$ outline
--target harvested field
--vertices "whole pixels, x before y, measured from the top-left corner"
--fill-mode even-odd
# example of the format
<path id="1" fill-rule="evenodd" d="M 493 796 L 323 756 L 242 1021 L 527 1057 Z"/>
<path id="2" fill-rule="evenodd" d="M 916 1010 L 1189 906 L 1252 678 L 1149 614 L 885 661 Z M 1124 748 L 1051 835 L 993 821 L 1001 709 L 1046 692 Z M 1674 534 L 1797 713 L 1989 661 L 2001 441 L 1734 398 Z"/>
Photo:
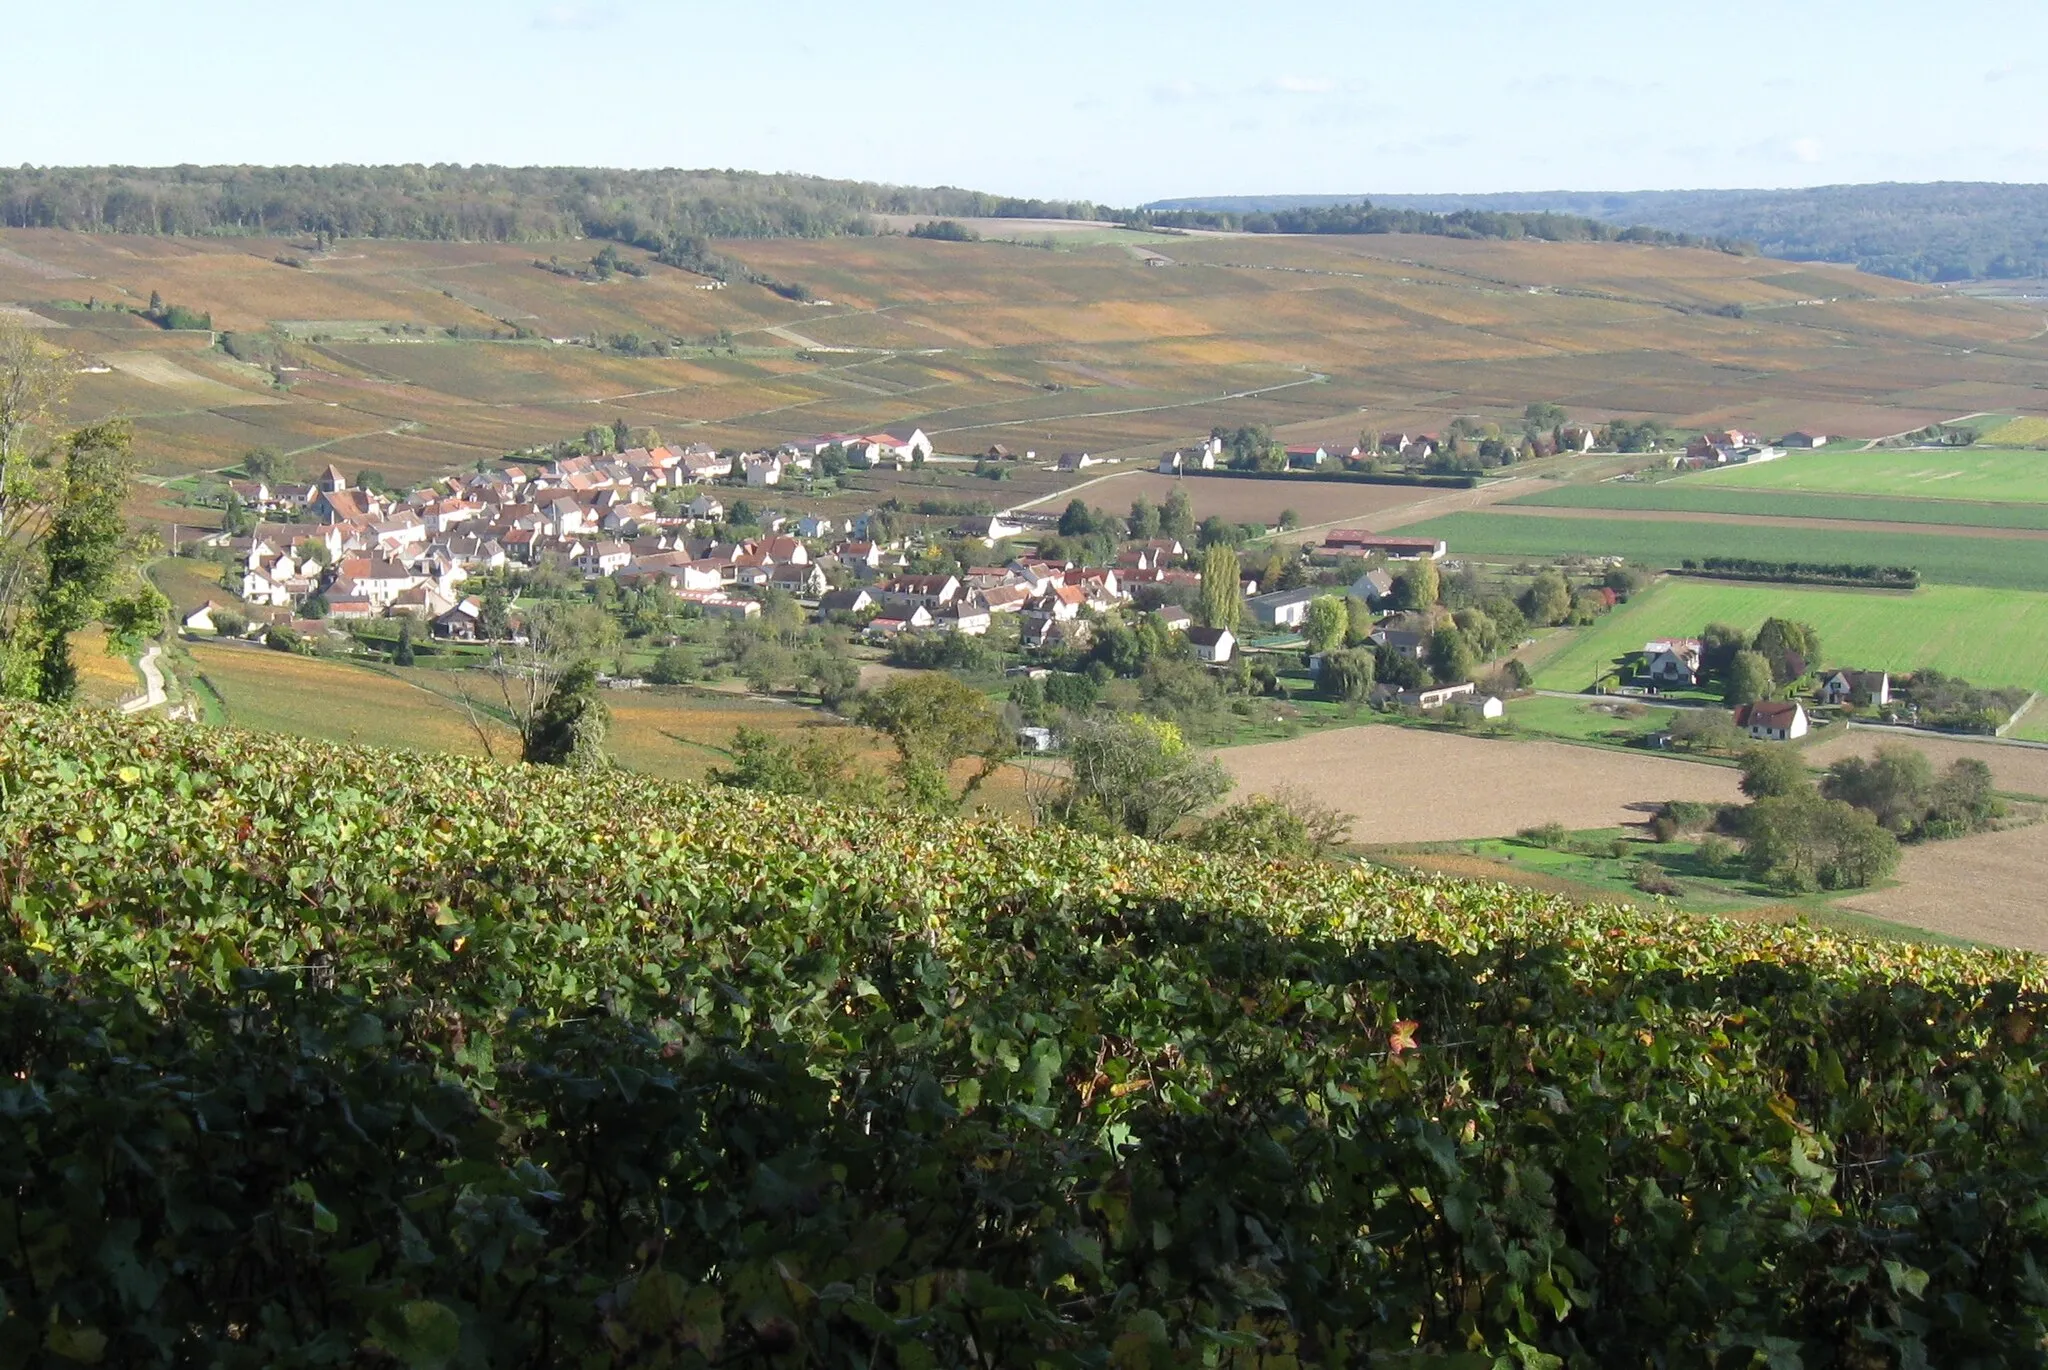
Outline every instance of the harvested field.
<path id="1" fill-rule="evenodd" d="M 1971 940 L 2048 953 L 2048 901 L 2041 892 L 2048 887 L 2048 825 L 2036 825 L 1907 847 L 1893 886 L 1842 900 L 1842 908 Z"/>
<path id="2" fill-rule="evenodd" d="M 2008 793 L 2048 799 L 2048 748 L 2024 747 L 1988 741 L 1976 741 L 1900 731 L 1853 728 L 1803 752 L 1806 760 L 1814 766 L 1825 766 L 1847 755 L 1871 756 L 1880 746 L 1900 744 L 1921 752 L 1939 769 L 1959 759 L 1980 760 L 1990 767 L 1997 788 Z"/>
<path id="3" fill-rule="evenodd" d="M 1717 803 L 1739 802 L 1738 775 L 1731 768 L 1559 743 L 1480 739 L 1394 726 L 1364 726 L 1219 751 L 1215 755 L 1237 781 L 1239 794 L 1263 793 L 1288 784 L 1299 785 L 1333 806 L 1357 815 L 1349 839 L 1372 844 L 1422 842 L 1500 836 L 1554 821 L 1577 830 L 1644 822 L 1653 806 L 1671 798 Z"/>

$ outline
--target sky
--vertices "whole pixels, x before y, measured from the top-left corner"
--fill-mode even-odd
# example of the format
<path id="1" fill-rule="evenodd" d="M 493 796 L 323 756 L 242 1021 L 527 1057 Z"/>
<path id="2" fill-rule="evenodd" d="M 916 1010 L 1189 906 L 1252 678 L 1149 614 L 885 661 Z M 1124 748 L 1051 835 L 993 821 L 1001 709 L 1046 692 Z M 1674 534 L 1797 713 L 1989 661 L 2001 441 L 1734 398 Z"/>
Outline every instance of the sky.
<path id="1" fill-rule="evenodd" d="M 250 0 L 0 0 L 0 165 L 436 163 L 749 168 L 1127 205 L 1181 195 L 1773 187 L 1892 180 L 2048 181 L 2048 4 L 2040 0 L 1404 0 L 1182 0 L 1175 4 L 886 0 L 345 0 L 323 5 L 259 5 Z"/>

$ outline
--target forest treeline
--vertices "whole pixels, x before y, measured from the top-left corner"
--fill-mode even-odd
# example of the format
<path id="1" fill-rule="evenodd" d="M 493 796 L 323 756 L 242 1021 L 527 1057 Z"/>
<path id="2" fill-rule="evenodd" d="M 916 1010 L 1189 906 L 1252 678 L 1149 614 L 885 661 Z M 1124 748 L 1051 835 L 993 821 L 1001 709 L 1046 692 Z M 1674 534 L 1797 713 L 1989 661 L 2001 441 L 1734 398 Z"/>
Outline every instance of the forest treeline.
<path id="1" fill-rule="evenodd" d="M 948 217 L 1098 218 L 1102 212 L 1091 203 L 1010 198 L 954 188 L 914 188 L 796 175 L 713 170 L 635 170 L 408 165 L 402 166 L 128 168 L 122 167 L 0 169 L 0 226 L 164 235 L 299 235 L 514 242 L 556 240 L 580 235 L 655 245 L 653 239 L 819 237 L 872 232 L 874 214 L 929 214 Z"/>
<path id="2" fill-rule="evenodd" d="M 1089 202 L 1014 198 L 949 187 L 917 188 L 795 175 L 709 170 L 624 170 L 417 165 L 308 167 L 42 168 L 0 169 L 0 227 L 169 235 L 263 235 L 519 242 L 592 236 L 641 246 L 677 264 L 725 275 L 703 245 L 716 238 L 824 237 L 877 232 L 879 215 L 929 215 L 941 221 L 982 217 L 1088 219 L 1159 228 L 1217 228 L 1259 232 L 1346 234 L 1414 233 L 1471 238 L 1620 241 L 1725 247 L 1731 244 L 1663 230 L 1618 226 L 1579 215 L 1463 210 L 1446 214 L 1357 203 L 1265 213 L 1119 210 Z"/>
<path id="3" fill-rule="evenodd" d="M 1558 242 L 1618 241 L 1754 252 L 1754 246 L 1735 238 L 1692 234 L 1636 225 L 1625 226 L 1577 215 L 1545 211 L 1533 212 L 1463 209 L 1440 213 L 1422 209 L 1390 207 L 1362 199 L 1355 202 L 1242 212 L 1222 209 L 1154 209 L 1134 211 L 1131 222 L 1159 228 L 1200 228 L 1257 233 L 1320 234 L 1375 234 L 1406 233 L 1465 238 L 1508 239 L 1530 238 Z"/>
<path id="4" fill-rule="evenodd" d="M 1617 192 L 1550 191 L 1452 195 L 1391 195 L 1378 198 L 1381 208 L 1453 215 L 1467 211 L 1553 214 L 1594 219 L 1610 225 L 1647 225 L 1695 237 L 1753 242 L 1764 255 L 1790 260 L 1848 263 L 1866 271 L 1920 282 L 2048 277 L 2048 185 L 1975 182 L 1839 185 L 1776 190 L 1688 190 Z M 1161 201 L 1145 208 L 1158 212 L 1219 212 L 1249 220 L 1305 210 L 1326 210 L 1361 196 L 1211 197 Z"/>

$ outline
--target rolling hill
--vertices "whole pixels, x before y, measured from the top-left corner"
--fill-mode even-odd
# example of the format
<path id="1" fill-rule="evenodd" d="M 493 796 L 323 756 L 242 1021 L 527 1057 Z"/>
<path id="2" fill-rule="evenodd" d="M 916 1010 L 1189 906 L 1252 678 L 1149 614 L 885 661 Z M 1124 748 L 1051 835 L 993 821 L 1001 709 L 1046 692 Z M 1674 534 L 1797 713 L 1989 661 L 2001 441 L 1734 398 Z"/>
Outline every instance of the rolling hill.
<path id="1" fill-rule="evenodd" d="M 1841 269 L 1637 244 L 1464 240 L 1431 236 L 1313 237 L 1084 233 L 1064 245 L 861 237 L 724 240 L 715 246 L 758 278 L 804 288 L 806 304 L 746 278 L 723 286 L 626 248 L 635 270 L 600 281 L 540 268 L 588 263 L 594 245 L 343 239 L 317 252 L 286 239 L 133 236 L 38 229 L 0 232 L 0 308 L 99 365 L 76 378 L 74 415 L 132 415 L 145 465 L 160 478 L 227 466 L 258 444 L 410 481 L 622 418 L 671 438 L 737 445 L 902 421 L 922 424 L 946 452 L 975 452 L 994 442 L 1048 453 L 1069 448 L 1138 456 L 1220 425 L 1267 421 L 1288 437 L 1349 440 L 1368 427 L 1435 428 L 1459 414 L 1512 417 L 1533 399 L 1559 401 L 1582 420 L 1626 416 L 1877 436 L 1976 411 L 2041 412 L 2037 378 L 2048 351 L 2034 312 Z M 158 329 L 137 313 L 153 291 L 233 336 Z"/>

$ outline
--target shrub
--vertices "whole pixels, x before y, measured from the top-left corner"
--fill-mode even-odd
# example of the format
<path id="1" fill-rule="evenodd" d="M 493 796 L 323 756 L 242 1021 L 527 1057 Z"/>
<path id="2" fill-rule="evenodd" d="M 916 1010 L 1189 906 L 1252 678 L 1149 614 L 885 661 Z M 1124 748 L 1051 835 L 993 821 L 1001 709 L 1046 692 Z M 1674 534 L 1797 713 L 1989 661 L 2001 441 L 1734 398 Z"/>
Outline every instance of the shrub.
<path id="1" fill-rule="evenodd" d="M 1569 840 L 1568 830 L 1559 822 L 1552 821 L 1539 826 L 1523 828 L 1515 834 L 1519 840 L 1531 845 L 1560 850 L 1564 848 Z"/>
<path id="2" fill-rule="evenodd" d="M 1633 882 L 1633 887 L 1643 893 L 1674 899 L 1684 894 L 1684 887 L 1653 862 L 1644 862 L 1638 871 Z"/>

